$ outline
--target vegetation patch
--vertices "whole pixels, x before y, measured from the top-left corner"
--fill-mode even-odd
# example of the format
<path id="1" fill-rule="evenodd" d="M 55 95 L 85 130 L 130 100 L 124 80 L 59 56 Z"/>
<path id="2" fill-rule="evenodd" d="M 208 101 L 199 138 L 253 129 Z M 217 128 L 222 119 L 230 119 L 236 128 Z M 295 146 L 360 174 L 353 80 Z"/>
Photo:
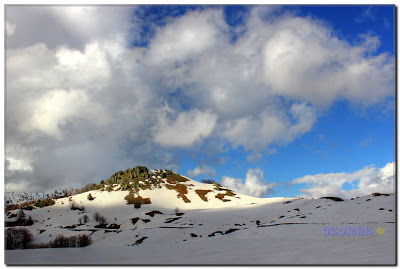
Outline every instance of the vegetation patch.
<path id="1" fill-rule="evenodd" d="M 178 184 L 180 183 L 173 185 L 169 184 L 165 184 L 165 187 L 170 190 L 173 190 L 177 191 L 178 194 L 177 195 L 178 198 L 182 198 L 185 203 L 190 203 L 191 201 L 187 198 L 186 194 L 188 193 L 187 190 L 187 186 L 183 184 Z"/>
<path id="2" fill-rule="evenodd" d="M 148 238 L 149 237 L 143 237 L 137 240 L 136 241 L 133 245 L 138 245 L 142 243 L 143 243 L 144 240 Z"/>
<path id="3" fill-rule="evenodd" d="M 370 195 L 375 196 L 389 196 L 389 194 L 373 193 Z"/>
<path id="4" fill-rule="evenodd" d="M 46 198 L 48 199 L 39 200 L 33 205 L 40 208 L 41 208 L 54 205 L 55 203 L 56 202 L 52 199 L 50 198 Z"/>
<path id="5" fill-rule="evenodd" d="M 214 232 L 208 235 L 208 237 L 212 237 L 219 233 L 222 235 L 223 235 L 223 232 L 221 231 L 218 231 Z"/>
<path id="6" fill-rule="evenodd" d="M 137 197 L 132 193 L 131 193 L 125 197 L 125 200 L 127 200 L 127 204 L 134 204 L 135 209 L 136 208 L 140 208 L 142 204 L 151 204 L 151 202 L 150 198 L 144 198 L 138 195 Z"/>
<path id="7" fill-rule="evenodd" d="M 120 229 L 120 225 L 118 224 L 112 223 L 114 224 L 110 224 L 107 228 L 108 229 Z"/>
<path id="8" fill-rule="evenodd" d="M 84 206 L 77 206 L 74 201 L 71 206 L 71 210 L 75 210 L 84 211 L 85 210 Z"/>
<path id="9" fill-rule="evenodd" d="M 137 217 L 131 219 L 133 225 L 134 225 L 141 219 Z"/>
<path id="10" fill-rule="evenodd" d="M 92 242 L 91 237 L 87 235 L 82 235 L 67 237 L 62 235 L 58 235 L 55 239 L 49 242 L 48 246 L 51 248 L 55 248 L 74 247 L 85 247 L 91 244 Z"/>
<path id="11" fill-rule="evenodd" d="M 236 228 L 235 228 L 231 228 L 226 231 L 225 232 L 219 231 L 214 232 L 208 235 L 208 237 L 212 237 L 219 233 L 219 234 L 224 235 L 234 232 L 238 230 L 241 230 Z"/>
<path id="12" fill-rule="evenodd" d="M 147 223 L 151 221 L 150 219 L 140 219 L 145 223 Z"/>
<path id="13" fill-rule="evenodd" d="M 72 229 L 77 227 L 77 225 L 69 225 L 71 226 L 60 227 L 63 228 L 68 229 Z"/>
<path id="14" fill-rule="evenodd" d="M 154 217 L 154 215 L 158 214 L 163 215 L 165 214 L 157 210 L 153 210 L 153 211 L 145 213 L 145 215 L 150 215 L 148 216 Z"/>
<path id="15" fill-rule="evenodd" d="M 232 197 L 237 195 L 232 191 L 232 190 L 224 188 L 220 188 L 221 191 L 225 191 L 225 193 L 218 193 L 215 197 L 220 200 L 224 202 L 232 201 L 229 199 L 225 199 L 225 196 L 229 196 Z"/>
<path id="16" fill-rule="evenodd" d="M 210 190 L 195 190 L 195 191 L 197 194 L 203 201 L 208 202 L 208 200 L 206 196 L 205 195 L 210 192 L 212 191 Z"/>
<path id="17" fill-rule="evenodd" d="M 225 195 L 230 196 L 236 196 L 236 195 L 232 190 L 224 188 L 220 188 L 221 191 L 226 191 Z"/>
<path id="18" fill-rule="evenodd" d="M 322 197 L 319 199 L 327 199 L 337 202 L 345 201 L 341 198 L 337 197 Z"/>
<path id="19" fill-rule="evenodd" d="M 33 240 L 33 236 L 31 232 L 25 228 L 9 228 L 6 230 L 5 237 L 6 249 L 24 249 L 28 248 Z"/>
<path id="20" fill-rule="evenodd" d="M 23 210 L 21 208 L 18 214 L 18 219 L 15 221 L 6 221 L 5 223 L 5 227 L 25 226 L 30 226 L 34 224 L 34 222 L 31 216 L 27 219 L 25 218 L 25 214 Z"/>
<path id="21" fill-rule="evenodd" d="M 175 184 L 179 182 L 185 182 L 189 181 L 188 179 L 183 177 L 178 174 L 171 174 L 173 175 L 168 175 L 166 178 L 167 182 L 170 184 Z"/>
<path id="22" fill-rule="evenodd" d="M 8 218 L 12 218 L 17 217 L 17 216 L 18 215 L 13 213 L 9 215 Z M 9 212 L 8 211 L 8 213 L 9 213 Z"/>
<path id="23" fill-rule="evenodd" d="M 177 220 L 183 218 L 181 217 L 177 217 L 175 218 L 171 218 L 165 219 L 167 220 L 163 223 L 171 223 Z"/>
<path id="24" fill-rule="evenodd" d="M 227 231 L 225 231 L 224 235 L 234 232 L 238 230 L 239 230 L 241 229 L 232 228 L 228 229 Z"/>
<path id="25" fill-rule="evenodd" d="M 220 191 L 221 189 L 221 185 L 214 181 L 213 183 L 214 187 L 215 190 Z"/>

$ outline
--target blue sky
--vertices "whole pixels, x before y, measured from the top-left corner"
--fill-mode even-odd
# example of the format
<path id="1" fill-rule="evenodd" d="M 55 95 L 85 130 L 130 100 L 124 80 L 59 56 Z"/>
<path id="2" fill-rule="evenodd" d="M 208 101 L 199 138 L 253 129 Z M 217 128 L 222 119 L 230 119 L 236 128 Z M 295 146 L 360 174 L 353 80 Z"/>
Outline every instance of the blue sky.
<path id="1" fill-rule="evenodd" d="M 37 191 L 68 186 L 78 187 L 90 182 L 108 178 L 116 171 L 143 165 L 153 168 L 167 168 L 197 180 L 211 179 L 240 192 L 262 197 L 339 195 L 347 198 L 376 191 L 393 192 L 394 130 L 394 5 L 358 6 L 239 6 L 143 6 L 79 7 L 34 7 L 13 6 L 6 9 L 6 190 L 23 191 L 28 188 Z"/>

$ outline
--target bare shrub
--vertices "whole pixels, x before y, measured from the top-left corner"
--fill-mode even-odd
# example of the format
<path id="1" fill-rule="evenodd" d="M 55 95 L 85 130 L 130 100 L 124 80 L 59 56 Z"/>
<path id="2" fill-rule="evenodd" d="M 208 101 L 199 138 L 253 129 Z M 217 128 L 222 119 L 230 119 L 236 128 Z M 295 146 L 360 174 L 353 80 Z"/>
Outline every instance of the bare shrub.
<path id="1" fill-rule="evenodd" d="M 25 249 L 28 248 L 33 240 L 33 236 L 31 232 L 25 228 L 8 228 L 6 231 L 6 249 L 17 249 L 21 248 Z"/>
<path id="2" fill-rule="evenodd" d="M 62 235 L 58 235 L 56 238 L 49 242 L 49 246 L 52 248 L 57 248 L 70 247 L 70 241 L 68 237 Z"/>
<path id="3" fill-rule="evenodd" d="M 77 246 L 80 247 L 84 247 L 88 246 L 92 244 L 92 240 L 90 236 L 86 235 L 79 235 L 77 239 Z"/>
<path id="4" fill-rule="evenodd" d="M 84 211 L 85 210 L 84 206 L 77 206 L 75 202 L 72 202 L 71 209 L 71 210 L 75 210 Z"/>
<path id="5" fill-rule="evenodd" d="M 180 212 L 179 208 L 177 206 L 174 210 L 174 213 L 177 214 Z"/>
<path id="6" fill-rule="evenodd" d="M 99 212 L 95 212 L 97 213 L 94 213 L 93 218 L 94 216 L 95 221 L 99 222 L 100 225 L 104 225 L 108 223 L 107 222 L 106 218 L 102 216 Z"/>
<path id="7" fill-rule="evenodd" d="M 25 214 L 23 210 L 21 208 L 18 213 L 18 219 L 20 220 L 24 220 L 25 218 Z"/>
<path id="8" fill-rule="evenodd" d="M 86 215 L 84 215 L 83 218 L 83 222 L 86 223 L 89 221 L 89 217 Z"/>
<path id="9" fill-rule="evenodd" d="M 49 242 L 48 246 L 51 248 L 55 248 L 74 247 L 85 247 L 91 244 L 92 242 L 91 237 L 87 235 L 82 235 L 67 237 L 62 235 L 58 235 L 55 239 Z"/>

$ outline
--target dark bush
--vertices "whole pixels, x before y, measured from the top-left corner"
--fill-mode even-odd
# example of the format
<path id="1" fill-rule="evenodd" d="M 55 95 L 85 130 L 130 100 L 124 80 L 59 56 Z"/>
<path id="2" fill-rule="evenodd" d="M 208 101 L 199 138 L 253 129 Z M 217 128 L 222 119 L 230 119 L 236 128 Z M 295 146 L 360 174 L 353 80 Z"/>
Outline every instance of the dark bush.
<path id="1" fill-rule="evenodd" d="M 91 201 L 95 199 L 90 192 L 87 197 L 87 199 Z"/>
<path id="2" fill-rule="evenodd" d="M 51 206 L 55 204 L 55 201 L 52 199 L 51 198 L 47 198 L 47 199 L 40 200 L 35 203 L 34 206 L 42 208 L 44 207 Z"/>
<path id="3" fill-rule="evenodd" d="M 108 223 L 107 222 L 106 218 L 101 215 L 100 213 L 96 212 L 96 214 L 95 212 L 93 216 L 95 220 L 95 221 L 99 222 L 100 225 L 104 225 Z"/>
<path id="4" fill-rule="evenodd" d="M 86 215 L 84 215 L 83 218 L 83 222 L 86 223 L 89 221 L 89 217 Z"/>
<path id="5" fill-rule="evenodd" d="M 33 225 L 34 224 L 33 220 L 31 216 L 30 215 L 27 221 L 26 220 L 26 225 L 29 226 Z"/>
<path id="6" fill-rule="evenodd" d="M 62 235 L 59 235 L 49 243 L 49 247 L 54 248 L 70 247 L 70 242 L 69 238 Z"/>
<path id="7" fill-rule="evenodd" d="M 345 201 L 341 198 L 337 197 L 322 197 L 319 199 L 327 199 L 337 202 Z"/>
<path id="8" fill-rule="evenodd" d="M 25 218 L 25 214 L 23 210 L 21 208 L 18 213 L 18 220 L 24 220 Z"/>
<path id="9" fill-rule="evenodd" d="M 75 210 L 84 211 L 85 210 L 84 206 L 77 206 L 74 201 L 71 206 L 71 210 Z"/>
<path id="10" fill-rule="evenodd" d="M 25 228 L 8 228 L 6 231 L 6 249 L 17 249 L 21 248 L 25 249 L 28 248 L 33 240 L 33 236 L 31 232 Z"/>
<path id="11" fill-rule="evenodd" d="M 92 243 L 91 237 L 87 235 L 79 235 L 78 238 L 77 243 L 79 248 L 80 247 L 85 247 L 91 245 Z"/>
<path id="12" fill-rule="evenodd" d="M 55 248 L 76 247 L 84 247 L 90 245 L 92 242 L 91 237 L 87 235 L 82 235 L 67 237 L 62 235 L 58 235 L 55 239 L 49 242 L 48 246 L 51 248 Z"/>
<path id="13" fill-rule="evenodd" d="M 202 178 L 201 183 L 209 184 L 213 184 L 214 181 L 212 180 L 207 179 L 203 179 Z"/>

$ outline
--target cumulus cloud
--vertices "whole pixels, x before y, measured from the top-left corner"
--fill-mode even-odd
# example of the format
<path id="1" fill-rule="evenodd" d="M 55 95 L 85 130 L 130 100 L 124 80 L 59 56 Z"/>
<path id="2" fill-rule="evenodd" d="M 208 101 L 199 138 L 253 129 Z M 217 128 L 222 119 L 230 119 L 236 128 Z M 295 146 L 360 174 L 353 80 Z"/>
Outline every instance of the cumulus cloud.
<path id="1" fill-rule="evenodd" d="M 339 98 L 346 98 L 353 102 L 359 102 L 365 104 L 373 104 L 392 94 L 393 90 L 393 58 L 384 53 L 373 57 L 366 57 L 371 49 L 371 44 L 377 44 L 377 37 L 365 37 L 367 41 L 357 46 L 353 46 L 333 35 L 332 30 L 311 19 L 301 18 L 292 18 L 278 23 L 273 34 L 266 42 L 263 48 L 264 59 L 263 64 L 264 74 L 263 79 L 276 93 L 309 101 L 315 104 L 328 104 Z"/>
<path id="2" fill-rule="evenodd" d="M 221 180 L 221 185 L 222 185 L 243 194 L 259 197 L 265 197 L 269 195 L 272 191 L 275 184 L 273 183 L 268 183 L 265 181 L 263 181 L 264 176 L 263 174 L 263 170 L 257 168 L 255 169 L 249 169 L 246 174 L 246 178 L 244 180 L 236 178 L 228 177 L 224 176 Z"/>
<path id="3" fill-rule="evenodd" d="M 160 29 L 152 41 L 149 53 L 152 60 L 158 63 L 167 62 L 174 62 L 196 57 L 202 52 L 215 46 L 219 37 L 220 28 L 226 27 L 224 21 L 223 22 L 222 10 L 209 10 L 202 12 L 192 12 L 188 14 Z"/>
<path id="4" fill-rule="evenodd" d="M 312 127 L 316 119 L 315 113 L 311 107 L 303 103 L 296 103 L 291 106 L 289 111 L 285 115 L 284 111 L 276 111 L 272 109 L 267 109 L 255 117 L 251 116 L 246 117 L 227 122 L 223 134 L 232 144 L 237 146 L 241 145 L 248 149 L 254 150 L 263 149 L 268 145 L 275 143 L 285 143 L 290 142 L 295 138 L 309 131 Z"/>
<path id="5" fill-rule="evenodd" d="M 117 6 L 7 6 L 5 9 L 7 18 L 12 18 L 12 22 L 18 29 L 15 34 L 6 39 L 6 48 L 20 48 L 33 45 L 37 43 L 45 43 L 49 48 L 53 48 L 63 45 L 67 45 L 79 49 L 83 49 L 86 44 L 92 42 L 99 40 L 114 40 L 119 39 L 122 43 L 129 31 L 131 13 L 135 7 Z"/>
<path id="6" fill-rule="evenodd" d="M 203 139 L 210 135 L 216 124 L 217 116 L 209 112 L 204 112 L 197 110 L 193 110 L 179 113 L 174 121 L 168 118 L 167 114 L 173 111 L 169 108 L 165 108 L 159 115 L 158 119 L 159 123 L 155 130 L 154 140 L 163 146 L 182 147 L 186 147 L 190 146 L 194 143 Z"/>
<path id="7" fill-rule="evenodd" d="M 299 178 L 293 180 L 292 183 L 297 184 L 307 183 L 309 187 L 305 189 L 301 189 L 300 192 L 306 197 L 312 197 L 317 198 L 325 196 L 337 196 L 349 199 L 353 197 L 367 195 L 375 192 L 388 193 L 393 193 L 395 189 L 395 180 L 394 182 L 395 166 L 393 162 L 381 168 L 378 168 L 372 165 L 363 168 L 352 173 L 333 173 L 325 174 L 309 175 Z M 357 183 L 356 188 L 349 190 L 343 190 L 343 185 L 346 183 Z"/>
<path id="8" fill-rule="evenodd" d="M 368 33 L 355 45 L 336 37 L 334 31 L 317 20 L 290 15 L 272 16 L 273 9 L 252 7 L 241 25 L 234 29 L 226 23 L 221 7 L 187 12 L 181 16 L 166 20 L 163 26 L 153 25 L 155 35 L 147 38 L 148 46 L 133 48 L 129 42 L 131 35 L 138 36 L 136 32 L 139 22 L 131 18 L 136 7 L 34 6 L 7 6 L 6 11 L 6 32 L 6 106 L 5 115 L 6 157 L 12 165 L 6 167 L 6 186 L 24 186 L 38 192 L 44 188 L 79 185 L 108 177 L 117 170 L 140 164 L 155 168 L 179 169 L 179 162 L 174 151 L 183 148 L 193 150 L 195 155 L 201 148 L 210 148 L 217 140 L 220 148 L 243 147 L 256 159 L 272 145 L 286 145 L 312 129 L 319 115 L 319 109 L 329 107 L 335 100 L 346 99 L 352 102 L 373 105 L 393 96 L 394 71 L 393 58 L 385 53 L 376 54 L 379 38 Z M 19 169 L 14 160 L 22 160 L 31 167 L 31 171 Z M 232 41 L 232 31 L 240 34 Z M 259 174 L 250 177 L 260 178 Z"/>
<path id="9" fill-rule="evenodd" d="M 194 178 L 200 175 L 203 175 L 207 177 L 215 177 L 216 175 L 216 173 L 214 169 L 208 166 L 204 165 L 200 165 L 195 168 L 196 169 L 190 170 L 190 168 L 187 172 L 187 176 L 191 178 Z"/>

